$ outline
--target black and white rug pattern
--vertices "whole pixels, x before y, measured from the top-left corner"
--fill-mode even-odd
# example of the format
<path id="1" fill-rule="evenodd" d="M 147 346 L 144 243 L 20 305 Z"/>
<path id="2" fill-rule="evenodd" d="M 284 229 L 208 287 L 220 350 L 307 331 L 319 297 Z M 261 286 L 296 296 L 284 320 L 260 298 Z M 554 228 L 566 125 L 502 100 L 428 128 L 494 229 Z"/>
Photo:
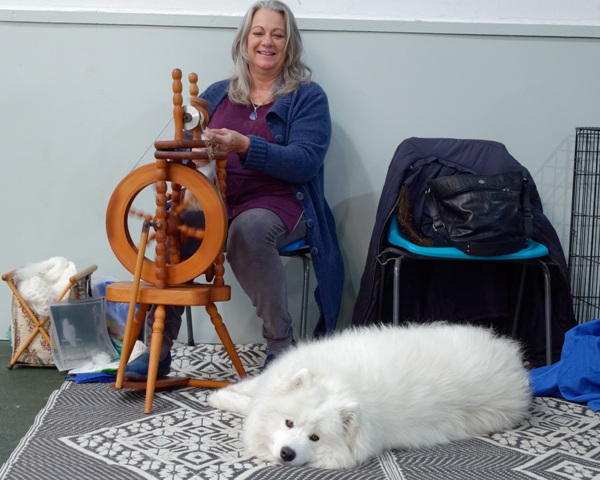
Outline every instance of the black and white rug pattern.
<path id="1" fill-rule="evenodd" d="M 387 452 L 353 470 L 341 471 L 275 466 L 244 455 L 240 437 L 243 419 L 238 415 L 213 409 L 206 403 L 207 390 L 187 388 L 156 392 L 151 415 L 143 415 L 144 393 L 130 390 L 117 391 L 104 384 L 81 384 L 65 383 L 60 390 L 54 392 L 27 435 L 0 470 L 0 479 L 29 480 L 53 478 L 95 479 L 261 479 L 401 480 L 506 479 L 600 479 L 600 415 L 584 406 L 550 398 L 537 398 L 532 406 L 530 418 L 513 430 L 430 448 Z M 235 379 L 235 375 L 220 345 L 199 345 L 195 347 L 179 346 L 174 350 L 174 374 L 197 377 L 200 371 L 205 378 Z M 255 374 L 264 361 L 264 348 L 259 345 L 240 345 L 237 350 L 250 375 Z"/>

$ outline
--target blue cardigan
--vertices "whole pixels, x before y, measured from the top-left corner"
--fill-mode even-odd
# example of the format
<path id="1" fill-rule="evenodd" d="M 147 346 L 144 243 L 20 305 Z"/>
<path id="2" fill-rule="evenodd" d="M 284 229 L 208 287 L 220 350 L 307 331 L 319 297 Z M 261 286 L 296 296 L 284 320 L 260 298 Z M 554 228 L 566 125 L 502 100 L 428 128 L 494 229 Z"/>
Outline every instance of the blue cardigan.
<path id="1" fill-rule="evenodd" d="M 307 227 L 311 256 L 318 285 L 315 291 L 315 298 L 325 322 L 326 331 L 331 333 L 335 328 L 341 303 L 344 278 L 344 265 L 337 237 L 334 217 L 324 195 L 324 162 L 331 135 L 331 123 L 327 95 L 316 82 L 301 84 L 297 91 L 289 95 L 278 97 L 266 115 L 267 125 L 271 131 L 274 143 L 270 143 L 261 137 L 250 135 L 250 146 L 245 159 L 239 158 L 243 168 L 261 172 L 291 184 L 296 197 L 303 209 Z M 210 117 L 227 95 L 230 82 L 224 79 L 208 87 L 200 96 L 209 102 Z"/>

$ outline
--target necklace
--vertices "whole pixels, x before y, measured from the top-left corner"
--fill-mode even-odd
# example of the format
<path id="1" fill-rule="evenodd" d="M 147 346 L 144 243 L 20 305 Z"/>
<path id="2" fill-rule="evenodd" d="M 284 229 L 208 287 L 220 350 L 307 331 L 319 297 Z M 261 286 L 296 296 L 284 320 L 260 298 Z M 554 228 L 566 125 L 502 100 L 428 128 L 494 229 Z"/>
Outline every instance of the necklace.
<path id="1" fill-rule="evenodd" d="M 251 120 L 256 120 L 258 115 L 257 112 L 258 108 L 259 108 L 264 104 L 262 103 L 257 105 L 251 100 L 250 99 L 253 108 L 253 112 L 250 113 L 249 118 Z"/>

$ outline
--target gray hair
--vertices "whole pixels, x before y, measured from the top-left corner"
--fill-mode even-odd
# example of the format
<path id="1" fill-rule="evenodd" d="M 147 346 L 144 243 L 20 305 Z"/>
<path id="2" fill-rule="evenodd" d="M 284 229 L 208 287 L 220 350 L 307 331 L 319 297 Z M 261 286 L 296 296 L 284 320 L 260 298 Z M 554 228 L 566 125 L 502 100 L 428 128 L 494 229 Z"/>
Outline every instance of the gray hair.
<path id="1" fill-rule="evenodd" d="M 278 0 L 259 0 L 250 7 L 238 28 L 232 47 L 232 57 L 234 64 L 234 71 L 230 78 L 231 82 L 228 94 L 230 101 L 239 104 L 250 104 L 249 94 L 253 86 L 248 67 L 249 59 L 247 48 L 247 41 L 250 31 L 254 14 L 259 10 L 267 10 L 281 13 L 284 18 L 286 32 L 285 53 L 286 57 L 284 63 L 282 72 L 279 78 L 272 87 L 272 96 L 276 97 L 291 93 L 297 90 L 300 84 L 310 81 L 312 70 L 302 62 L 303 47 L 301 36 L 294 15 L 286 4 Z"/>

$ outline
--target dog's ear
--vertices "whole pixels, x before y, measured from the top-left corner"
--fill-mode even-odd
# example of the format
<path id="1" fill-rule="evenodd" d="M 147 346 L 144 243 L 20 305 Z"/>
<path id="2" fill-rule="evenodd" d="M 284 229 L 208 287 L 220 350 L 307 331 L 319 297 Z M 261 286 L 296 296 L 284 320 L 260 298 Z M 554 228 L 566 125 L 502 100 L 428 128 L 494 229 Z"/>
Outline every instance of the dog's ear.
<path id="1" fill-rule="evenodd" d="M 342 422 L 345 434 L 345 438 L 347 443 L 350 448 L 354 447 L 356 433 L 358 432 L 359 420 L 359 405 L 355 401 L 350 403 L 346 404 L 339 408 L 339 412 Z"/>
<path id="2" fill-rule="evenodd" d="M 345 430 L 348 432 L 352 431 L 358 423 L 359 410 L 359 406 L 357 402 L 353 402 L 346 405 L 340 409 L 340 413 L 343 423 Z"/>
<path id="3" fill-rule="evenodd" d="M 307 368 L 303 368 L 293 375 L 289 381 L 284 388 L 284 391 L 292 391 L 301 387 L 309 386 L 311 382 L 312 376 Z"/>

